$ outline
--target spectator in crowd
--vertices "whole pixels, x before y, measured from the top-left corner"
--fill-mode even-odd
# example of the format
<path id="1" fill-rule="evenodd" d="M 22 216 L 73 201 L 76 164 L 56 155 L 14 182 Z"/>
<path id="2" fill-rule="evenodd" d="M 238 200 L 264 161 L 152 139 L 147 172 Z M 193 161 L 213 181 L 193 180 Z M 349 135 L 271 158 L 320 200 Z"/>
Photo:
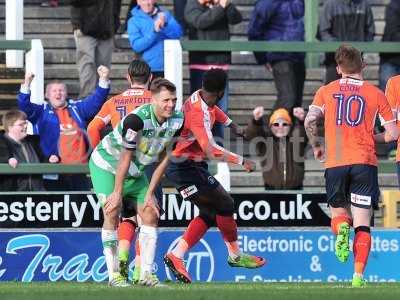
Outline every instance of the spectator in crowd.
<path id="1" fill-rule="evenodd" d="M 4 124 L 5 132 L 0 132 L 0 163 L 8 163 L 12 168 L 16 168 L 21 163 L 39 163 L 45 160 L 40 148 L 39 136 L 35 135 L 27 135 L 27 117 L 24 112 L 17 110 L 10 110 L 5 115 L 3 120 Z M 25 175 L 20 174 L 16 175 L 0 175 L 0 190 L 5 191 L 39 191 L 44 190 L 42 175 L 33 175 L 29 174 Z"/>
<path id="2" fill-rule="evenodd" d="M 381 41 L 390 42 L 400 42 L 400 0 L 391 0 L 386 8 L 385 13 L 385 17 L 386 23 L 383 36 Z M 379 81 L 379 88 L 384 92 L 388 79 L 396 75 L 400 75 L 400 53 L 381 53 L 380 56 Z"/>
<path id="3" fill-rule="evenodd" d="M 179 39 L 182 35 L 182 30 L 179 24 L 171 14 L 158 5 L 157 5 L 155 0 L 137 0 L 137 6 L 133 8 L 131 12 L 132 16 L 128 22 L 128 37 L 133 51 L 141 55 L 144 61 L 148 62 L 154 77 L 164 77 L 164 40 L 169 39 Z"/>
<path id="4" fill-rule="evenodd" d="M 256 4 L 250 19 L 248 30 L 248 36 L 249 40 L 273 41 L 304 41 L 304 0 L 260 0 Z M 295 107 L 300 107 L 302 104 L 303 92 L 305 77 L 305 57 L 304 53 L 269 53 L 255 52 L 255 58 L 260 65 L 265 65 L 268 71 L 272 71 L 274 81 L 277 92 L 277 101 L 274 108 L 283 107 L 291 111 Z"/>
<path id="5" fill-rule="evenodd" d="M 260 106 L 253 109 L 253 117 L 250 121 L 245 131 L 246 138 L 255 143 L 257 153 L 261 158 L 261 163 L 265 188 L 266 190 L 287 189 L 295 190 L 303 188 L 304 170 L 304 152 L 307 141 L 303 123 L 305 117 L 305 113 L 303 107 L 297 107 L 293 109 L 293 119 L 285 108 L 276 109 L 269 117 L 264 118 L 264 108 Z M 268 122 L 268 127 L 265 123 Z"/>
<path id="6" fill-rule="evenodd" d="M 76 60 L 79 72 L 80 88 L 79 99 L 83 98 L 89 95 L 95 89 L 97 80 L 96 70 L 101 64 L 110 69 L 113 49 L 114 49 L 114 36 L 120 25 L 119 15 L 120 15 L 121 0 L 98 0 L 94 1 L 82 0 L 72 0 L 71 16 L 71 20 L 73 28 L 76 47 Z"/>
<path id="7" fill-rule="evenodd" d="M 128 26 L 128 22 L 132 15 L 132 9 L 137 6 L 137 1 L 135 0 L 131 0 L 129 4 L 125 20 L 125 21 L 122 26 L 121 24 L 120 31 L 120 33 L 125 34 L 127 35 L 125 36 L 128 37 L 127 32 L 126 34 L 127 30 Z M 123 36 L 125 37 L 124 34 Z"/>
<path id="8" fill-rule="evenodd" d="M 188 0 L 185 9 L 185 19 L 189 28 L 189 40 L 230 40 L 229 25 L 239 24 L 242 20 L 241 14 L 231 0 Z M 227 71 L 231 61 L 231 53 L 226 51 L 216 52 L 205 52 L 193 51 L 189 53 L 190 83 L 191 94 L 202 88 L 203 74 L 208 70 L 214 68 L 219 68 Z M 227 83 L 223 98 L 217 103 L 218 107 L 222 109 L 224 113 L 228 112 L 228 105 L 229 87 Z M 224 130 L 222 125 L 216 124 L 213 131 L 213 134 L 217 142 L 223 140 L 224 134 Z"/>
<path id="9" fill-rule="evenodd" d="M 173 3 L 174 11 L 174 15 L 176 19 L 181 26 L 183 30 L 183 35 L 185 35 L 187 26 L 184 17 L 184 11 L 187 1 L 188 0 L 174 0 Z"/>
<path id="10" fill-rule="evenodd" d="M 40 146 L 45 156 L 48 157 L 51 163 L 75 164 L 87 163 L 90 150 L 90 145 L 85 132 L 88 121 L 92 119 L 100 109 L 109 94 L 109 69 L 104 66 L 98 67 L 99 83 L 94 92 L 84 99 L 75 101 L 67 98 L 67 90 L 65 84 L 58 81 L 50 82 L 46 87 L 46 98 L 49 102 L 41 105 L 30 102 L 30 85 L 34 76 L 31 72 L 25 75 L 25 80 L 21 87 L 18 97 L 18 101 L 19 109 L 26 113 L 29 121 L 34 125 L 34 132 L 40 135 Z M 86 175 L 63 176 L 59 176 L 58 180 L 45 180 L 45 187 L 49 190 L 86 190 L 90 188 L 90 185 Z"/>
<path id="11" fill-rule="evenodd" d="M 375 33 L 375 28 L 372 10 L 368 1 L 366 0 L 325 0 L 319 20 L 319 28 L 317 36 L 321 41 L 372 41 Z M 326 53 L 324 63 L 326 67 L 326 74 L 325 85 L 340 78 L 339 74 L 337 73 L 336 66 L 337 66 L 334 57 L 334 53 Z"/>

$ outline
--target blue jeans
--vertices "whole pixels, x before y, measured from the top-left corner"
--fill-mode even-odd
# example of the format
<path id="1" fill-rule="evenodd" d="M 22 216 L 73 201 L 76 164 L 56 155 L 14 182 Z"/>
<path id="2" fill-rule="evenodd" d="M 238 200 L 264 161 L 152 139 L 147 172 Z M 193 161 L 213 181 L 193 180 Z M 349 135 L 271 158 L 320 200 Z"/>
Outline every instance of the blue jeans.
<path id="1" fill-rule="evenodd" d="M 385 91 L 387 81 L 392 77 L 400 74 L 400 66 L 389 63 L 381 63 L 379 69 L 379 88 L 383 91 Z"/>
<path id="2" fill-rule="evenodd" d="M 193 69 L 191 70 L 190 71 L 190 85 L 191 93 L 195 92 L 196 90 L 201 89 L 202 85 L 203 74 L 207 71 L 201 70 Z M 227 80 L 227 82 L 223 98 L 218 102 L 217 106 L 223 111 L 227 114 L 228 110 L 229 92 L 229 86 L 228 81 L 230 80 Z M 216 123 L 213 128 L 213 134 L 217 139 L 218 144 L 222 144 L 222 142 L 224 138 L 224 127 L 222 124 Z"/>

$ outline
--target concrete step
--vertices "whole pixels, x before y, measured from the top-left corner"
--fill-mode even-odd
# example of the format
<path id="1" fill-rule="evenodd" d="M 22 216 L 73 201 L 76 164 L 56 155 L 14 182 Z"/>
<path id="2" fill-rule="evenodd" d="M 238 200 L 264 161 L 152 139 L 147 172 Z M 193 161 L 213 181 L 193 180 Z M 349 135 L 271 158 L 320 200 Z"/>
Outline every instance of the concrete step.
<path id="1" fill-rule="evenodd" d="M 3 94 L 4 93 L 0 94 L 0 101 L 16 101 L 16 93 L 12 93 L 8 94 L 5 93 Z"/>
<path id="2" fill-rule="evenodd" d="M 238 95 L 230 95 L 229 99 L 229 103 L 230 113 L 235 113 L 236 115 L 240 114 L 240 110 L 248 110 L 249 115 L 251 115 L 251 110 L 258 106 L 262 106 L 268 111 L 272 109 L 274 104 L 277 99 L 276 95 L 274 94 L 272 95 L 248 95 L 244 96 Z M 312 101 L 312 95 L 307 95 L 303 97 L 303 107 L 307 108 Z M 238 110 L 238 114 L 234 112 Z"/>
<path id="3" fill-rule="evenodd" d="M 35 38 L 42 38 L 42 42 L 45 49 L 45 62 L 50 64 L 61 63 L 75 63 L 75 43 L 71 35 L 57 36 L 45 35 L 47 36 L 41 36 L 27 35 L 26 39 Z M 133 53 L 130 47 L 121 48 L 119 45 L 127 43 L 126 38 L 116 37 L 116 43 L 117 47 L 113 54 L 113 63 L 128 63 L 133 57 Z M 244 52 L 232 52 L 232 64 L 237 65 L 256 65 L 256 61 L 252 52 L 242 51 Z M 365 61 L 369 67 L 370 66 L 379 64 L 379 55 L 375 53 L 366 53 L 364 56 Z M 183 54 L 183 63 L 188 64 L 188 54 L 185 50 Z M 322 54 L 321 56 L 321 62 L 322 60 Z"/>
<path id="4" fill-rule="evenodd" d="M 0 85 L 17 84 L 21 84 L 23 81 L 23 79 L 13 78 L 0 78 Z"/>
<path id="5" fill-rule="evenodd" d="M 2 101 L 2 95 L 0 95 L 0 114 L 5 114 L 5 112 L 11 109 L 18 109 L 18 107 L 16 99 L 16 95 L 14 95 L 14 99 L 12 100 L 6 100 Z"/>
<path id="6" fill-rule="evenodd" d="M 271 72 L 267 71 L 264 66 L 256 65 L 250 68 L 245 65 L 232 65 L 229 69 L 229 80 L 272 80 L 273 78 Z M 76 64 L 46 64 L 46 71 L 45 78 L 70 79 L 78 78 L 78 72 Z M 113 64 L 112 69 L 111 78 L 117 78 L 121 79 L 125 77 L 127 70 L 127 63 L 125 64 Z M 317 69 L 308 69 L 306 76 L 308 81 L 321 81 L 325 73 L 323 68 L 319 68 Z M 373 66 L 368 68 L 365 74 L 367 78 L 377 78 L 378 70 L 378 66 Z M 190 75 L 188 66 L 183 66 L 183 76 L 184 80 L 188 80 Z"/>
<path id="7" fill-rule="evenodd" d="M 267 81 L 261 85 L 259 81 L 238 80 L 230 81 L 229 89 L 230 95 L 266 95 L 264 94 L 276 95 L 275 87 L 272 81 Z M 304 94 L 307 95 L 313 95 L 316 91 L 322 84 L 319 82 L 312 82 L 310 81 L 305 83 Z M 121 92 L 126 89 L 127 85 L 126 80 L 113 80 L 112 87 L 112 93 L 117 93 Z M 64 81 L 67 84 L 69 92 L 72 94 L 77 94 L 79 88 L 78 79 L 74 80 L 69 79 Z M 189 84 L 186 80 L 183 85 L 183 90 L 184 94 L 189 94 Z"/>
<path id="8" fill-rule="evenodd" d="M 71 34 L 54 36 L 50 35 L 45 36 L 39 35 L 30 35 L 32 34 L 24 36 L 28 39 L 41 38 L 45 51 L 45 64 L 55 64 L 59 63 L 66 64 L 71 64 L 75 63 L 75 43 Z M 232 64 L 235 65 L 256 65 L 256 61 L 252 52 L 242 51 L 244 52 L 232 52 Z M 130 47 L 125 48 L 116 48 L 113 54 L 113 63 L 123 63 L 125 64 L 133 58 L 133 53 Z M 368 53 L 363 56 L 368 67 L 379 64 L 379 54 Z M 117 36 L 116 41 L 117 46 L 128 42 L 126 39 Z M 188 52 L 183 52 L 183 63 L 188 64 Z"/>
<path id="9" fill-rule="evenodd" d="M 7 79 L 19 79 L 24 78 L 24 70 L 19 68 L 6 68 L 6 66 L 2 64 L 1 66 L 0 64 L 0 80 Z"/>
<path id="10" fill-rule="evenodd" d="M 1 84 L 0 87 L 0 94 L 12 94 L 19 90 L 20 86 L 20 85 L 23 81 L 23 79 L 22 79 L 11 82 L 5 82 L 5 84 Z"/>

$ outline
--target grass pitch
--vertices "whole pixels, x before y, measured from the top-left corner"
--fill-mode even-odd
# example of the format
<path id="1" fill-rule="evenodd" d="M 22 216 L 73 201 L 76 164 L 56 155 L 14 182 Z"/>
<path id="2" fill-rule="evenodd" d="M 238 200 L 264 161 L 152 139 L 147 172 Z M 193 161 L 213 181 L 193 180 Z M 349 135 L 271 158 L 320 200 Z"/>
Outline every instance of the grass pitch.
<path id="1" fill-rule="evenodd" d="M 288 299 L 325 300 L 332 299 L 336 300 L 351 299 L 363 300 L 372 299 L 400 299 L 400 283 L 370 283 L 364 288 L 351 288 L 349 283 L 207 283 L 186 285 L 174 283 L 168 283 L 164 288 L 150 288 L 134 286 L 127 288 L 110 288 L 104 283 L 48 282 L 38 283 L 0 282 L 0 300 L 45 300 L 49 299 L 54 300 L 68 299 L 75 300 L 110 300 L 117 299 L 144 300 L 149 299 L 172 300 L 195 300 L 199 299 L 210 300 L 214 299 L 223 300 L 246 300 L 261 299 L 265 300 L 278 299 L 290 300 Z"/>

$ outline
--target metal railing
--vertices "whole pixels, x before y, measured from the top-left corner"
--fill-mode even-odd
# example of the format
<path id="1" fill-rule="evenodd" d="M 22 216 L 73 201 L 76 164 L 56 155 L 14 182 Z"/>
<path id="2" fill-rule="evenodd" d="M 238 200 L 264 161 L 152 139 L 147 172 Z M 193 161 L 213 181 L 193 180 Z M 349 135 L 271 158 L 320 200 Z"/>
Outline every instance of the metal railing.
<path id="1" fill-rule="evenodd" d="M 338 47 L 343 44 L 350 44 L 363 52 L 376 53 L 400 53 L 400 42 L 353 42 L 349 41 L 337 42 L 322 42 L 316 41 L 308 42 L 294 41 L 290 42 L 282 41 L 236 41 L 186 40 L 181 41 L 178 41 L 181 46 L 183 51 L 205 51 L 209 52 L 220 51 L 234 51 L 238 52 L 242 51 L 261 52 L 301 52 L 312 53 L 335 52 Z"/>
<path id="2" fill-rule="evenodd" d="M 50 173 L 65 174 L 85 174 L 89 173 L 89 169 L 87 164 L 62 164 L 40 163 L 33 163 L 29 164 L 25 163 L 18 164 L 17 168 L 12 168 L 6 163 L 0 163 L 0 174 L 46 174 Z M 378 163 L 378 172 L 382 174 L 396 174 L 396 165 L 394 161 L 386 160 L 379 160 Z M 215 174 L 217 173 L 217 162 L 210 162 L 209 165 L 210 173 Z M 321 166 L 321 172 L 323 169 Z"/>

